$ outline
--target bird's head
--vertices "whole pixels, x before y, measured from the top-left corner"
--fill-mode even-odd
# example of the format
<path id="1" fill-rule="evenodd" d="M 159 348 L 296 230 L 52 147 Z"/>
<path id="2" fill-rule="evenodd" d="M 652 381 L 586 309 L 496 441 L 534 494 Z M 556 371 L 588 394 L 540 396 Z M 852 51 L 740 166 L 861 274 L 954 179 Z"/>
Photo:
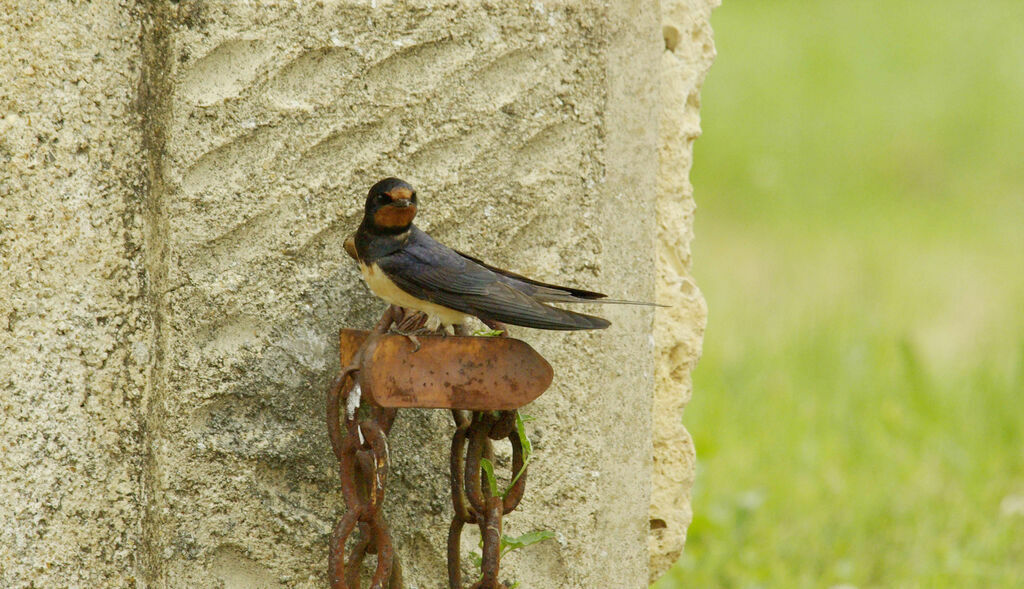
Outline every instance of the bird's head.
<path id="1" fill-rule="evenodd" d="M 417 210 L 417 198 L 415 190 L 407 183 L 394 177 L 379 181 L 371 187 L 368 193 L 365 205 L 364 222 L 376 230 L 385 233 L 400 233 L 405 231 L 410 227 Z"/>

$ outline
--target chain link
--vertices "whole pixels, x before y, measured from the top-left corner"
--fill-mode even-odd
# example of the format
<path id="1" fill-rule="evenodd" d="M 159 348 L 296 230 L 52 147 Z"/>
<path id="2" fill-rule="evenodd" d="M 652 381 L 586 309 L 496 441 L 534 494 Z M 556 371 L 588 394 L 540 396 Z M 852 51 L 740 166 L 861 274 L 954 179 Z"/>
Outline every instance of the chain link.
<path id="1" fill-rule="evenodd" d="M 524 493 L 526 478 L 522 443 L 515 428 L 516 411 L 488 412 L 474 412 L 471 419 L 465 411 L 453 410 L 456 430 L 453 436 L 450 457 L 450 479 L 454 513 L 448 535 L 448 569 L 449 589 L 462 589 L 461 552 L 461 534 L 466 523 L 478 525 L 483 544 L 480 580 L 470 589 L 500 589 L 508 586 L 498 580 L 500 559 L 502 517 L 517 507 Z M 512 445 L 512 477 L 515 481 L 503 496 L 492 494 L 491 487 L 481 466 L 481 459 L 486 458 L 494 465 L 494 454 L 492 440 L 508 438 Z"/>
<path id="2" fill-rule="evenodd" d="M 355 391 L 354 375 L 356 368 L 348 368 L 338 377 L 328 393 L 327 412 L 328 429 L 333 450 L 339 462 L 342 489 L 347 510 L 332 534 L 328 568 L 330 587 L 334 589 L 358 589 L 360 569 L 367 554 L 376 554 L 377 565 L 370 585 L 371 589 L 399 589 L 403 588 L 400 562 L 395 554 L 388 526 L 383 517 L 383 504 L 389 465 L 387 437 L 397 411 L 374 407 L 371 418 L 358 419 L 355 414 L 343 416 L 346 435 L 342 434 L 341 404 Z M 358 526 L 360 537 L 346 561 L 345 544 Z"/>

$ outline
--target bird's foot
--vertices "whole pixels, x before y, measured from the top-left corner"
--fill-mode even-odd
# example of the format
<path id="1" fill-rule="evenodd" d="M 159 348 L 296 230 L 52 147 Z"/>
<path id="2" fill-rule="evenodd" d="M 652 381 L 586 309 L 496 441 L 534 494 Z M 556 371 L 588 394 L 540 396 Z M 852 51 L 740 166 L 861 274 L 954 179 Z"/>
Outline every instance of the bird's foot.
<path id="1" fill-rule="evenodd" d="M 393 330 L 392 333 L 406 337 L 411 342 L 414 344 L 414 348 L 413 353 L 417 352 L 421 347 L 421 343 L 417 336 L 424 335 L 448 335 L 444 329 L 434 330 L 425 327 L 409 331 Z"/>
<path id="2" fill-rule="evenodd" d="M 418 352 L 421 347 L 421 344 L 419 340 L 416 335 L 412 334 L 406 334 L 405 337 L 414 344 L 414 349 L 412 353 Z"/>
<path id="3" fill-rule="evenodd" d="M 398 307 L 401 311 L 400 316 L 395 322 L 395 329 L 400 332 L 419 331 L 426 327 L 428 320 L 428 316 L 421 312 L 405 308 Z"/>

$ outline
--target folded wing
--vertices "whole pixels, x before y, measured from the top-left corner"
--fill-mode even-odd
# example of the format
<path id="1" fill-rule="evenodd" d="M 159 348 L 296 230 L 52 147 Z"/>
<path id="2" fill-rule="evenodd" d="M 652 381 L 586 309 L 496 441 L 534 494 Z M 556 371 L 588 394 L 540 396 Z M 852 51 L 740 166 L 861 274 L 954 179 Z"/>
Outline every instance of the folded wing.
<path id="1" fill-rule="evenodd" d="M 600 329 L 611 325 L 606 319 L 547 306 L 541 302 L 579 302 L 583 299 L 604 297 L 600 293 L 560 287 L 535 281 L 485 265 L 477 260 L 460 254 L 434 240 L 415 227 L 404 247 L 393 253 L 378 259 L 376 263 L 398 287 L 419 298 L 484 319 L 540 329 L 561 330 Z"/>

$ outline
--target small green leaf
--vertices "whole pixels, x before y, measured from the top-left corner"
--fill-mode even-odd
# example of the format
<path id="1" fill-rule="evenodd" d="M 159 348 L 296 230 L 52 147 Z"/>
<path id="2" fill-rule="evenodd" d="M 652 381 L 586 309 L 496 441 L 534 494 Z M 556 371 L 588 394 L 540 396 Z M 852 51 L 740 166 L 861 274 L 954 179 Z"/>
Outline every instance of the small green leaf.
<path id="1" fill-rule="evenodd" d="M 535 530 L 516 537 L 502 535 L 500 544 L 502 555 L 514 550 L 519 549 L 547 540 L 555 538 L 556 534 L 549 530 Z"/>
<path id="2" fill-rule="evenodd" d="M 480 464 L 481 468 L 484 472 L 491 492 L 491 496 L 498 496 L 498 491 L 497 482 L 494 473 L 493 465 L 489 459 L 485 458 L 480 458 Z"/>
<path id="3" fill-rule="evenodd" d="M 482 555 L 475 551 L 470 551 L 468 555 L 469 559 L 473 562 L 474 566 L 478 569 L 482 567 Z"/>
<path id="4" fill-rule="evenodd" d="M 516 427 L 519 438 L 523 448 L 524 462 L 528 461 L 532 452 L 532 445 L 525 431 L 525 421 L 517 411 L 516 416 Z"/>
<path id="5" fill-rule="evenodd" d="M 515 475 L 510 482 L 509 485 L 502 494 L 503 497 L 507 496 L 520 477 L 524 474 L 532 458 L 532 445 L 526 434 L 524 420 L 518 412 L 516 414 L 516 428 L 519 439 L 523 449 L 523 466 Z"/>
<path id="6" fill-rule="evenodd" d="M 472 336 L 479 337 L 496 337 L 500 336 L 505 332 L 502 330 L 483 329 L 472 332 Z"/>

